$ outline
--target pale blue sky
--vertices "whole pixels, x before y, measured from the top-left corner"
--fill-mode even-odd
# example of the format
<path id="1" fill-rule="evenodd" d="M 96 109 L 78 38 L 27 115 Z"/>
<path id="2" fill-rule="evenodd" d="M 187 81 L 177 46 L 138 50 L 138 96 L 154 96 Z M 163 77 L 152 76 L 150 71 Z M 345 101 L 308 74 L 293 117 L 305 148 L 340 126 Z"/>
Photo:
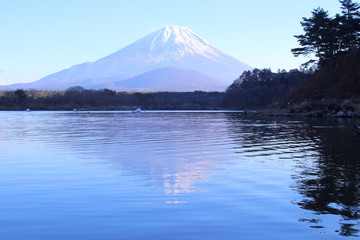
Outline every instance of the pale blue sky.
<path id="1" fill-rule="evenodd" d="M 312 10 L 320 6 L 329 11 L 331 16 L 340 11 L 340 3 L 336 0 L 217 0 L 98 0 L 0 0 L 0 83 L 32 82 L 50 74 L 80 63 L 97 60 L 118 50 L 135 41 L 149 33 L 167 25 L 174 25 L 185 26 L 224 52 L 254 67 L 261 68 L 269 68 L 273 70 L 298 68 L 306 59 L 293 57 L 290 49 L 298 46 L 293 34 L 302 34 L 300 23 L 302 17 L 309 17 Z"/>

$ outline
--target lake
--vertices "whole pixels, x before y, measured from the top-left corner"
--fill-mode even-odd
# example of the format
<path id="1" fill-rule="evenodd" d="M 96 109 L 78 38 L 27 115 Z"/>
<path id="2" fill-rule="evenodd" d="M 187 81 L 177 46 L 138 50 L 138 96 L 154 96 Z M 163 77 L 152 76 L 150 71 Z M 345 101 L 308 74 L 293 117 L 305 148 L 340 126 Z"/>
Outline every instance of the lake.
<path id="1" fill-rule="evenodd" d="M 128 112 L 0 112 L 0 240 L 35 239 L 157 239 L 211 239 L 347 239 L 358 238 L 360 225 L 360 135 L 355 134 L 352 124 L 360 124 L 360 120 L 340 119 L 318 119 L 247 116 L 238 112 L 186 111 L 152 111 L 139 114 Z"/>

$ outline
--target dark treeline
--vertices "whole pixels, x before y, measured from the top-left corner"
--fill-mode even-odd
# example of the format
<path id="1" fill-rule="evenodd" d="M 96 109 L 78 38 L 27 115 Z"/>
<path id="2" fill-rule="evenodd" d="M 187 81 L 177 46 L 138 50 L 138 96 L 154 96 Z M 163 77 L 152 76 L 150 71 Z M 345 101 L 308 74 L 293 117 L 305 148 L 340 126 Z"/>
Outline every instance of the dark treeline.
<path id="1" fill-rule="evenodd" d="M 284 70 L 277 73 L 273 73 L 268 69 L 255 69 L 252 71 L 246 71 L 232 84 L 228 88 L 225 92 L 205 92 L 201 91 L 187 92 L 164 92 L 142 93 L 117 92 L 109 89 L 95 90 L 89 90 L 79 86 L 69 88 L 65 91 L 41 91 L 35 90 L 29 91 L 21 90 L 0 92 L 0 110 L 22 110 L 28 108 L 35 110 L 69 110 L 74 108 L 82 110 L 130 110 L 139 107 L 149 110 L 183 110 L 238 109 L 261 108 L 278 101 L 294 86 L 303 80 L 307 78 L 309 74 L 295 70 L 288 72 Z"/>
<path id="2" fill-rule="evenodd" d="M 34 110 L 71 110 L 75 108 L 81 110 L 130 110 L 139 107 L 149 110 L 153 109 L 160 110 L 173 110 L 177 109 L 182 110 L 217 109 L 221 108 L 223 93 L 215 92 L 204 92 L 200 91 L 190 92 L 167 92 L 139 93 L 117 92 L 109 89 L 95 90 L 91 90 L 85 89 L 79 86 L 69 88 L 65 91 L 27 91 L 19 89 L 15 91 L 0 92 L 0 110 L 23 110 L 28 108 Z"/>
<path id="3" fill-rule="evenodd" d="M 246 71 L 236 80 L 228 88 L 225 93 L 223 101 L 224 105 L 234 109 L 257 108 L 262 108 L 271 104 L 276 105 L 289 91 L 291 89 L 299 83 L 307 79 L 311 74 L 295 70 L 287 72 L 285 70 L 274 73 L 269 69 L 255 69 L 252 71 Z"/>

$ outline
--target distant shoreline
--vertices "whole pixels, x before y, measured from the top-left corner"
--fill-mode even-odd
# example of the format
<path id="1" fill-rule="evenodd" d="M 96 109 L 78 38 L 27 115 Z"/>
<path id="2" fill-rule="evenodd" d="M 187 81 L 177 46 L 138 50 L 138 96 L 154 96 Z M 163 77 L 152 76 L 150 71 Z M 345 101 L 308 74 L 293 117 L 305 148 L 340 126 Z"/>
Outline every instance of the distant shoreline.
<path id="1" fill-rule="evenodd" d="M 159 112 L 163 113 L 170 112 L 185 112 L 221 113 L 237 113 L 244 116 L 255 116 L 278 117 L 294 117 L 317 118 L 360 118 L 360 113 L 356 112 L 346 112 L 340 111 L 336 113 L 329 113 L 319 110 L 300 112 L 296 112 L 292 109 L 264 109 L 248 110 L 226 109 L 144 109 L 143 113 L 154 113 Z M 89 112 L 118 112 L 131 113 L 134 111 L 135 107 L 133 108 L 116 109 L 106 108 L 84 108 L 76 109 L 78 113 Z M 28 109 L 32 112 L 44 112 L 48 111 L 69 112 L 74 112 L 74 109 L 68 109 L 70 108 L 58 108 L 36 109 Z M 12 108 L 14 109 L 6 108 L 8 109 L 0 108 L 0 112 L 8 112 L 13 111 L 22 112 L 26 112 L 26 109 Z"/>
<path id="2" fill-rule="evenodd" d="M 332 118 L 360 118 L 360 98 L 344 99 L 336 99 L 304 100 L 296 103 L 286 102 L 275 103 L 269 106 L 264 107 L 240 106 L 236 108 L 224 102 L 225 92 L 205 92 L 201 91 L 187 92 L 160 92 L 146 93 L 136 92 L 132 93 L 124 92 L 117 92 L 108 89 L 98 90 L 89 90 L 79 87 L 75 87 L 65 91 L 26 91 L 22 90 L 10 91 L 0 91 L 0 111 L 24 111 L 27 109 L 34 111 L 72 111 L 76 109 L 80 111 L 130 111 L 140 108 L 146 111 L 153 110 L 164 111 L 235 111 L 245 115 L 281 116 L 286 117 L 298 116 L 303 117 Z"/>

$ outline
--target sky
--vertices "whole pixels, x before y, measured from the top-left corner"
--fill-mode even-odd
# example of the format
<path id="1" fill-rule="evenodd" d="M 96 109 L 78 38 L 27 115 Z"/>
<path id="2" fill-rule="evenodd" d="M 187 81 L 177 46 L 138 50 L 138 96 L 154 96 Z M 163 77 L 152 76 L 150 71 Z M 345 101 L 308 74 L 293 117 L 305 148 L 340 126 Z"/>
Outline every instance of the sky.
<path id="1" fill-rule="evenodd" d="M 299 47 L 294 35 L 303 33 L 300 23 L 303 17 L 310 17 L 313 9 L 321 7 L 328 11 L 331 17 L 340 11 L 340 3 L 336 0 L 181 0 L 27 0 L 0 0 L 0 84 L 10 84 L 36 81 L 48 75 L 84 62 L 91 62 L 108 55 L 130 44 L 144 36 L 167 25 L 174 25 L 187 27 L 220 50 L 253 67 L 260 68 L 270 68 L 274 71 L 281 69 L 289 70 L 297 68 L 308 59 L 302 57 L 295 58 L 290 52 L 291 48 Z"/>

